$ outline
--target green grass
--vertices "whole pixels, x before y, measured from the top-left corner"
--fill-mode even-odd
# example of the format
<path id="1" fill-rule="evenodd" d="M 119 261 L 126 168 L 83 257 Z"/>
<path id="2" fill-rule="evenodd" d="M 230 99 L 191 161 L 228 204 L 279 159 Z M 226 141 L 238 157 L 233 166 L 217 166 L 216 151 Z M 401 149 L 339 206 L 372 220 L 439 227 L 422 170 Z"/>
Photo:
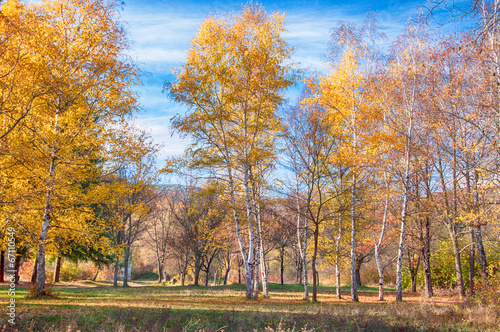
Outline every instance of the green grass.
<path id="1" fill-rule="evenodd" d="M 141 287 L 115 288 L 104 283 L 88 283 L 54 288 L 55 296 L 38 299 L 26 298 L 28 293 L 26 287 L 17 287 L 16 292 L 17 325 L 13 327 L 9 325 L 4 311 L 8 298 L 6 286 L 0 287 L 0 297 L 2 310 L 0 314 L 0 331 L 116 331 L 301 331 L 417 331 L 452 330 L 456 331 L 497 330 L 500 314 L 490 307 L 474 308 L 458 303 L 451 298 L 441 297 L 423 303 L 419 295 L 405 293 L 407 301 L 403 303 L 395 303 L 393 289 L 389 289 L 386 294 L 388 301 L 384 302 L 377 301 L 378 288 L 374 287 L 359 287 L 360 303 L 349 302 L 349 287 L 343 288 L 344 300 L 335 299 L 335 287 L 320 286 L 318 290 L 318 303 L 303 301 L 303 286 L 270 284 L 270 298 L 246 299 L 244 285 L 236 285 L 212 287 L 198 286 L 164 286 L 151 282 L 143 283 Z M 483 310 L 483 314 L 474 314 L 478 310 Z M 138 287 L 141 283 L 131 282 Z"/>

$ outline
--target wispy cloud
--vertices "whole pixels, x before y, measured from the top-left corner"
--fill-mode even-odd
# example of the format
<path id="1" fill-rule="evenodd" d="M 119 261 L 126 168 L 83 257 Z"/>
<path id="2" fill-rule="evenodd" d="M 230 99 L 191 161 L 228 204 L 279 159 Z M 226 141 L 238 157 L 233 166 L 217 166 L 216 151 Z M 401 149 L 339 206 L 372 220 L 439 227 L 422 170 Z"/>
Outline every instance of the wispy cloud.
<path id="1" fill-rule="evenodd" d="M 145 112 L 138 115 L 137 123 L 149 127 L 156 142 L 164 145 L 159 158 L 160 162 L 167 157 L 182 153 L 188 142 L 172 134 L 170 119 L 175 114 L 183 114 L 186 110 L 184 106 L 174 104 L 162 91 L 164 82 L 173 78 L 171 74 L 173 68 L 178 67 L 185 62 L 186 52 L 202 21 L 211 13 L 222 13 L 241 10 L 241 2 L 228 0 L 210 1 L 201 1 L 187 0 L 182 2 L 155 0 L 141 1 L 135 0 L 126 2 L 122 16 L 129 31 L 129 37 L 133 43 L 129 54 L 137 59 L 146 75 L 142 78 L 143 85 L 136 87 Z M 329 68 L 324 56 L 329 52 L 329 41 L 331 29 L 335 27 L 339 21 L 352 21 L 358 24 L 362 24 L 365 12 L 370 8 L 378 13 L 380 26 L 390 39 L 398 35 L 410 15 L 415 15 L 418 2 L 390 0 L 371 3 L 366 0 L 340 4 L 325 0 L 296 0 L 294 1 L 260 1 L 269 12 L 275 11 L 286 12 L 286 32 L 283 37 L 295 50 L 292 61 L 299 63 L 301 68 L 323 73 Z M 286 94 L 293 101 L 292 91 Z"/>

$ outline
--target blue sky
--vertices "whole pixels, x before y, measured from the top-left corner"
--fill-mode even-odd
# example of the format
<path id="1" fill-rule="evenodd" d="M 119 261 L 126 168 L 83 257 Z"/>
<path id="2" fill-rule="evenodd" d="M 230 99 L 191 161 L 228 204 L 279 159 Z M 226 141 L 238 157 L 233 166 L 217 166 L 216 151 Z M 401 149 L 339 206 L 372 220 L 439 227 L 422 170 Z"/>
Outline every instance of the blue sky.
<path id="1" fill-rule="evenodd" d="M 190 41 L 194 37 L 201 22 L 212 13 L 238 12 L 242 6 L 242 2 L 225 0 L 215 1 L 165 1 L 159 0 L 141 1 L 126 0 L 121 15 L 129 32 L 129 38 L 133 43 L 130 53 L 138 62 L 144 74 L 142 78 L 143 85 L 137 87 L 143 110 L 137 117 L 136 122 L 150 130 L 155 142 L 164 145 L 157 160 L 160 167 L 164 164 L 164 159 L 170 156 L 181 154 L 187 142 L 172 134 L 169 124 L 172 116 L 185 112 L 185 107 L 169 100 L 162 90 L 165 81 L 173 79 L 172 69 L 183 64 Z M 301 67 L 321 71 L 328 69 L 324 59 L 328 49 L 329 31 L 340 21 L 350 21 L 361 24 L 368 9 L 377 12 L 379 24 L 390 40 L 398 35 L 410 17 L 417 16 L 417 7 L 422 5 L 423 1 L 404 1 L 392 0 L 372 2 L 368 1 L 356 1 L 344 2 L 313 0 L 309 1 L 298 0 L 294 1 L 264 1 L 260 2 L 268 12 L 277 11 L 286 13 L 286 32 L 283 36 L 289 45 L 296 48 L 293 58 L 294 62 L 299 62 Z M 293 100 L 295 91 L 291 90 L 286 94 Z"/>

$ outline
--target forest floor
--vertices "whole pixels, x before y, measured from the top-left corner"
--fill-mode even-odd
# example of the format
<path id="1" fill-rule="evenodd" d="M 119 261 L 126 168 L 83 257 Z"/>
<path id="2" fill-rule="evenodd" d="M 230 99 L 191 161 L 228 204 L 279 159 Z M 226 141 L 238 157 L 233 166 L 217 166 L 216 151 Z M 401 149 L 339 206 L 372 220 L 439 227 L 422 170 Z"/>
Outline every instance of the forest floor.
<path id="1" fill-rule="evenodd" d="M 15 325 L 8 323 L 7 308 L 10 299 L 7 284 L 0 284 L 0 332 L 7 331 L 172 331 L 339 331 L 500 331 L 500 304 L 483 305 L 472 299 L 461 301 L 450 292 L 440 291 L 431 299 L 424 299 L 420 293 L 404 292 L 404 302 L 396 304 L 394 289 L 388 289 L 385 294 L 387 301 L 378 301 L 378 289 L 374 287 L 360 287 L 359 292 L 359 303 L 350 302 L 349 288 L 342 289 L 343 299 L 335 299 L 335 287 L 319 286 L 318 303 L 303 301 L 303 286 L 270 284 L 270 297 L 246 300 L 244 285 L 207 287 L 199 286 L 169 286 L 156 284 L 152 282 L 132 282 L 130 288 L 112 287 L 109 283 L 97 282 L 82 282 L 77 283 L 64 283 L 53 288 L 53 296 L 41 298 L 30 298 L 28 287 L 21 285 L 16 288 L 16 312 Z"/>

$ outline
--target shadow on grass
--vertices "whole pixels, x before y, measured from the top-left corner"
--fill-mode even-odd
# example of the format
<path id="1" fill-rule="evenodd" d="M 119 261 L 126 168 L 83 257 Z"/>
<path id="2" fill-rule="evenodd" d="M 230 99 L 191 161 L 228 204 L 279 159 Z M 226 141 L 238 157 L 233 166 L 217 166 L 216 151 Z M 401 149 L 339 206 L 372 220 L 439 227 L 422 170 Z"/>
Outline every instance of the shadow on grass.
<path id="1" fill-rule="evenodd" d="M 3 321 L 0 326 L 5 325 L 1 331 L 72 331 L 209 331 L 260 331 L 269 328 L 279 331 L 314 331 L 349 331 L 353 330 L 372 331 L 427 331 L 420 326 L 416 326 L 402 319 L 395 319 L 382 315 L 377 316 L 357 310 L 351 311 L 326 310 L 313 313 L 268 312 L 227 310 L 198 310 L 159 308 L 143 308 L 139 306 L 120 307 L 112 306 L 96 308 L 73 305 L 56 310 L 50 309 L 44 312 L 40 311 L 20 310 L 15 328 Z"/>

